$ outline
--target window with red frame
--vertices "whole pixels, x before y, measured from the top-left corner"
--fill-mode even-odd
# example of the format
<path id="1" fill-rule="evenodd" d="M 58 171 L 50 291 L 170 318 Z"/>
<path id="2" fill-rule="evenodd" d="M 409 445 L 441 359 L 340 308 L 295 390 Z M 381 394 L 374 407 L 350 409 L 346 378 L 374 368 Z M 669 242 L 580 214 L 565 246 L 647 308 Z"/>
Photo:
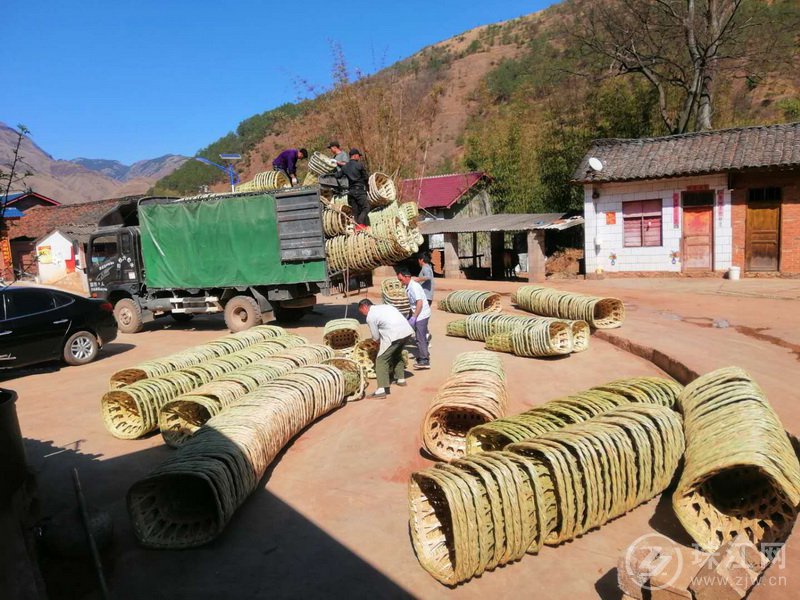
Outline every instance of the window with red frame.
<path id="1" fill-rule="evenodd" d="M 662 246 L 662 200 L 652 200 L 623 202 L 624 240 L 624 247 L 657 247 Z"/>

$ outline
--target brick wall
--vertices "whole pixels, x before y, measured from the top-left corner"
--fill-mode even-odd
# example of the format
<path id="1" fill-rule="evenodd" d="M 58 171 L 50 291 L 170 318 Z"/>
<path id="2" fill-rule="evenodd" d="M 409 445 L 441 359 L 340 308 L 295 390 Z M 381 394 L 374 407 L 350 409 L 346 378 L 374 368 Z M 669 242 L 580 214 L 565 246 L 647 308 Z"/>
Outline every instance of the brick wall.
<path id="1" fill-rule="evenodd" d="M 732 207 L 733 241 L 733 264 L 745 268 L 746 221 L 748 189 L 764 187 L 782 187 L 782 197 L 780 233 L 780 253 L 779 268 L 782 273 L 800 273 L 800 170 L 784 172 L 757 172 L 738 174 L 733 178 Z"/>

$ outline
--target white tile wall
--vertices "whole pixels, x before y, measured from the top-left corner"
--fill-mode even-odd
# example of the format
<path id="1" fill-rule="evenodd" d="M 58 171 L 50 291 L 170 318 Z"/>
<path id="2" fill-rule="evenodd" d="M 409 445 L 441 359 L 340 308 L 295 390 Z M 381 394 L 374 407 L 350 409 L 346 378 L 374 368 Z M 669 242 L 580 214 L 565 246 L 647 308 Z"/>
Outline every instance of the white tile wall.
<path id="1" fill-rule="evenodd" d="M 673 265 L 672 252 L 681 252 L 682 206 L 678 208 L 678 228 L 673 226 L 673 194 L 683 192 L 691 185 L 707 185 L 714 190 L 723 190 L 721 219 L 716 201 L 714 208 L 714 270 L 726 270 L 731 266 L 732 254 L 731 198 L 725 174 L 665 180 L 609 184 L 598 186 L 584 185 L 585 249 L 587 274 L 601 270 L 611 272 L 640 271 L 681 271 L 680 256 Z M 623 201 L 662 199 L 662 247 L 624 248 L 624 230 L 622 207 Z M 612 225 L 606 225 L 606 212 L 616 212 L 616 222 Z M 592 197 L 593 189 L 598 189 L 601 195 L 596 201 Z M 611 259 L 611 254 L 617 256 L 614 265 Z"/>

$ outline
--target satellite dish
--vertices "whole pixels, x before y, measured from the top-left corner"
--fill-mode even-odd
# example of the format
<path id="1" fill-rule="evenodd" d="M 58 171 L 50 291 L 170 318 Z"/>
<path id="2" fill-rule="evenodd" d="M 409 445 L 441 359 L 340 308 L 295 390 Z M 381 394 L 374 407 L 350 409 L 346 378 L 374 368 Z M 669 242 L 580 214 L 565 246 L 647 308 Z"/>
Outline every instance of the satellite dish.
<path id="1" fill-rule="evenodd" d="M 589 166 L 593 171 L 597 172 L 601 172 L 603 169 L 603 164 L 600 159 L 595 157 L 591 157 L 588 162 Z"/>

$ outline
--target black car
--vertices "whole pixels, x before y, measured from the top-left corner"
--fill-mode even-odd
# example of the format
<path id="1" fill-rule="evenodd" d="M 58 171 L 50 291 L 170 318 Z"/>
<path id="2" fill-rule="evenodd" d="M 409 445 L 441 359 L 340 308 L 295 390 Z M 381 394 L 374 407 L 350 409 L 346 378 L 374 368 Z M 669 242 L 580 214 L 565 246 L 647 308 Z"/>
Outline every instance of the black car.
<path id="1" fill-rule="evenodd" d="M 0 369 L 14 368 L 51 360 L 61 359 L 71 365 L 85 364 L 95 359 L 101 346 L 115 339 L 117 335 L 117 326 L 113 314 L 113 306 L 105 301 L 86 298 L 62 291 L 47 288 L 11 286 L 0 290 Z"/>

